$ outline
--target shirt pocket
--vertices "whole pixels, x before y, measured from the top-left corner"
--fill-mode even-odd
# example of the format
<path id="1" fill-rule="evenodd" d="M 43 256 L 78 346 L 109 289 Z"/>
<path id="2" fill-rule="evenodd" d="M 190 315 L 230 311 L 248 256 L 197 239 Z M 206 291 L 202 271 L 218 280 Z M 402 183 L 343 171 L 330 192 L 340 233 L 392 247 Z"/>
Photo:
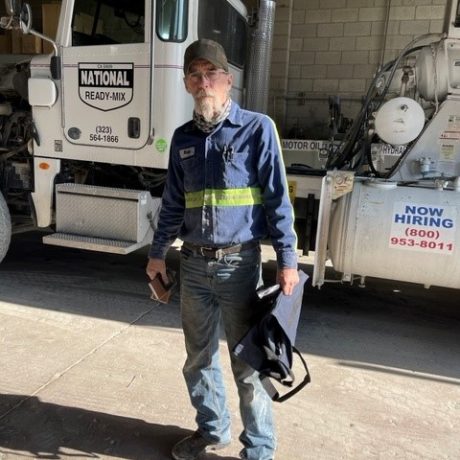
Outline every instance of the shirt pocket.
<path id="1" fill-rule="evenodd" d="M 236 151 L 227 157 L 224 156 L 223 160 L 225 185 L 232 187 L 246 187 L 254 183 L 255 172 L 252 162 L 252 157 L 248 151 Z"/>
<path id="2" fill-rule="evenodd" d="M 184 188 L 186 192 L 190 192 L 204 189 L 203 188 L 204 180 L 204 163 L 196 156 L 194 156 L 180 161 L 184 174 Z"/>

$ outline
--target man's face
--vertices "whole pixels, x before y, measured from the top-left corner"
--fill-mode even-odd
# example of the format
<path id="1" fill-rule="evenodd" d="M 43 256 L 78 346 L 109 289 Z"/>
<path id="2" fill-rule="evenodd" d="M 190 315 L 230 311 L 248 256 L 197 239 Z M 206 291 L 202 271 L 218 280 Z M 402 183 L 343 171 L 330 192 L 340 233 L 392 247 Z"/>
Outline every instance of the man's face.
<path id="1" fill-rule="evenodd" d="M 232 75 L 221 69 L 216 68 L 213 64 L 205 60 L 198 59 L 192 62 L 184 79 L 186 90 L 193 96 L 195 103 L 195 111 L 203 116 L 205 120 L 210 122 L 217 118 L 222 112 L 224 106 L 228 99 L 232 85 Z"/>

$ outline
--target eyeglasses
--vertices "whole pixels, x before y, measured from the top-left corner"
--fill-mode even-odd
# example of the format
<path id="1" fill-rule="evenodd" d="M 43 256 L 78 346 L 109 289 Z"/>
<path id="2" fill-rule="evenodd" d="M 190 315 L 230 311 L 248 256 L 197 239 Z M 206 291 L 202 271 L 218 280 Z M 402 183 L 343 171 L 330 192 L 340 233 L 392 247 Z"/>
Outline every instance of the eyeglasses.
<path id="1" fill-rule="evenodd" d="M 209 71 L 202 72 L 198 71 L 196 72 L 192 72 L 187 74 L 187 80 L 188 78 L 191 82 L 196 83 L 200 82 L 202 78 L 206 78 L 209 82 L 214 82 L 218 79 L 220 75 L 226 74 L 228 73 L 223 70 L 207 70 Z"/>

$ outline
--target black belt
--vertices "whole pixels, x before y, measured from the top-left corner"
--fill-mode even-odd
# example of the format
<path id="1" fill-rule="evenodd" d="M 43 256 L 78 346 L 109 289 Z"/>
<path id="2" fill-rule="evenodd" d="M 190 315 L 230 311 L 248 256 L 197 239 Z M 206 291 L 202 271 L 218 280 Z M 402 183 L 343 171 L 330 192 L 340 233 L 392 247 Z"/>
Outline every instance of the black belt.
<path id="1" fill-rule="evenodd" d="M 183 245 L 184 248 L 191 251 L 195 255 L 199 255 L 208 258 L 214 259 L 218 259 L 225 255 L 231 254 L 238 253 L 242 251 L 255 248 L 259 246 L 259 242 L 255 241 L 251 241 L 226 247 L 209 247 L 196 245 L 188 242 L 184 242 Z"/>

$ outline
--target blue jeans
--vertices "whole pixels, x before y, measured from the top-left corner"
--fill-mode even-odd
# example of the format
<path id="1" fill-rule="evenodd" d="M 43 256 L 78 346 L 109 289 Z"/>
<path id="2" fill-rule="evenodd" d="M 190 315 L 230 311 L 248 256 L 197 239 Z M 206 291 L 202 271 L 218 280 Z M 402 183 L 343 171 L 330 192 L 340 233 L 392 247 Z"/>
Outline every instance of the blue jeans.
<path id="1" fill-rule="evenodd" d="M 260 316 L 262 312 L 256 310 L 255 291 L 261 283 L 261 265 L 260 248 L 256 247 L 236 254 L 226 255 L 217 260 L 196 255 L 186 248 L 181 249 L 181 312 L 187 356 L 183 371 L 192 404 L 197 411 L 196 420 L 199 431 L 205 439 L 225 444 L 230 441 L 230 416 L 227 408 L 225 391 L 218 353 L 220 322 L 222 317 L 228 346 L 230 352 L 233 348 Z M 249 460 L 273 460 L 276 442 L 272 416 L 272 401 L 260 383 L 259 374 L 241 360 L 230 353 L 231 365 L 239 396 L 241 416 L 244 428 L 239 438 L 243 445 L 242 455 Z"/>

